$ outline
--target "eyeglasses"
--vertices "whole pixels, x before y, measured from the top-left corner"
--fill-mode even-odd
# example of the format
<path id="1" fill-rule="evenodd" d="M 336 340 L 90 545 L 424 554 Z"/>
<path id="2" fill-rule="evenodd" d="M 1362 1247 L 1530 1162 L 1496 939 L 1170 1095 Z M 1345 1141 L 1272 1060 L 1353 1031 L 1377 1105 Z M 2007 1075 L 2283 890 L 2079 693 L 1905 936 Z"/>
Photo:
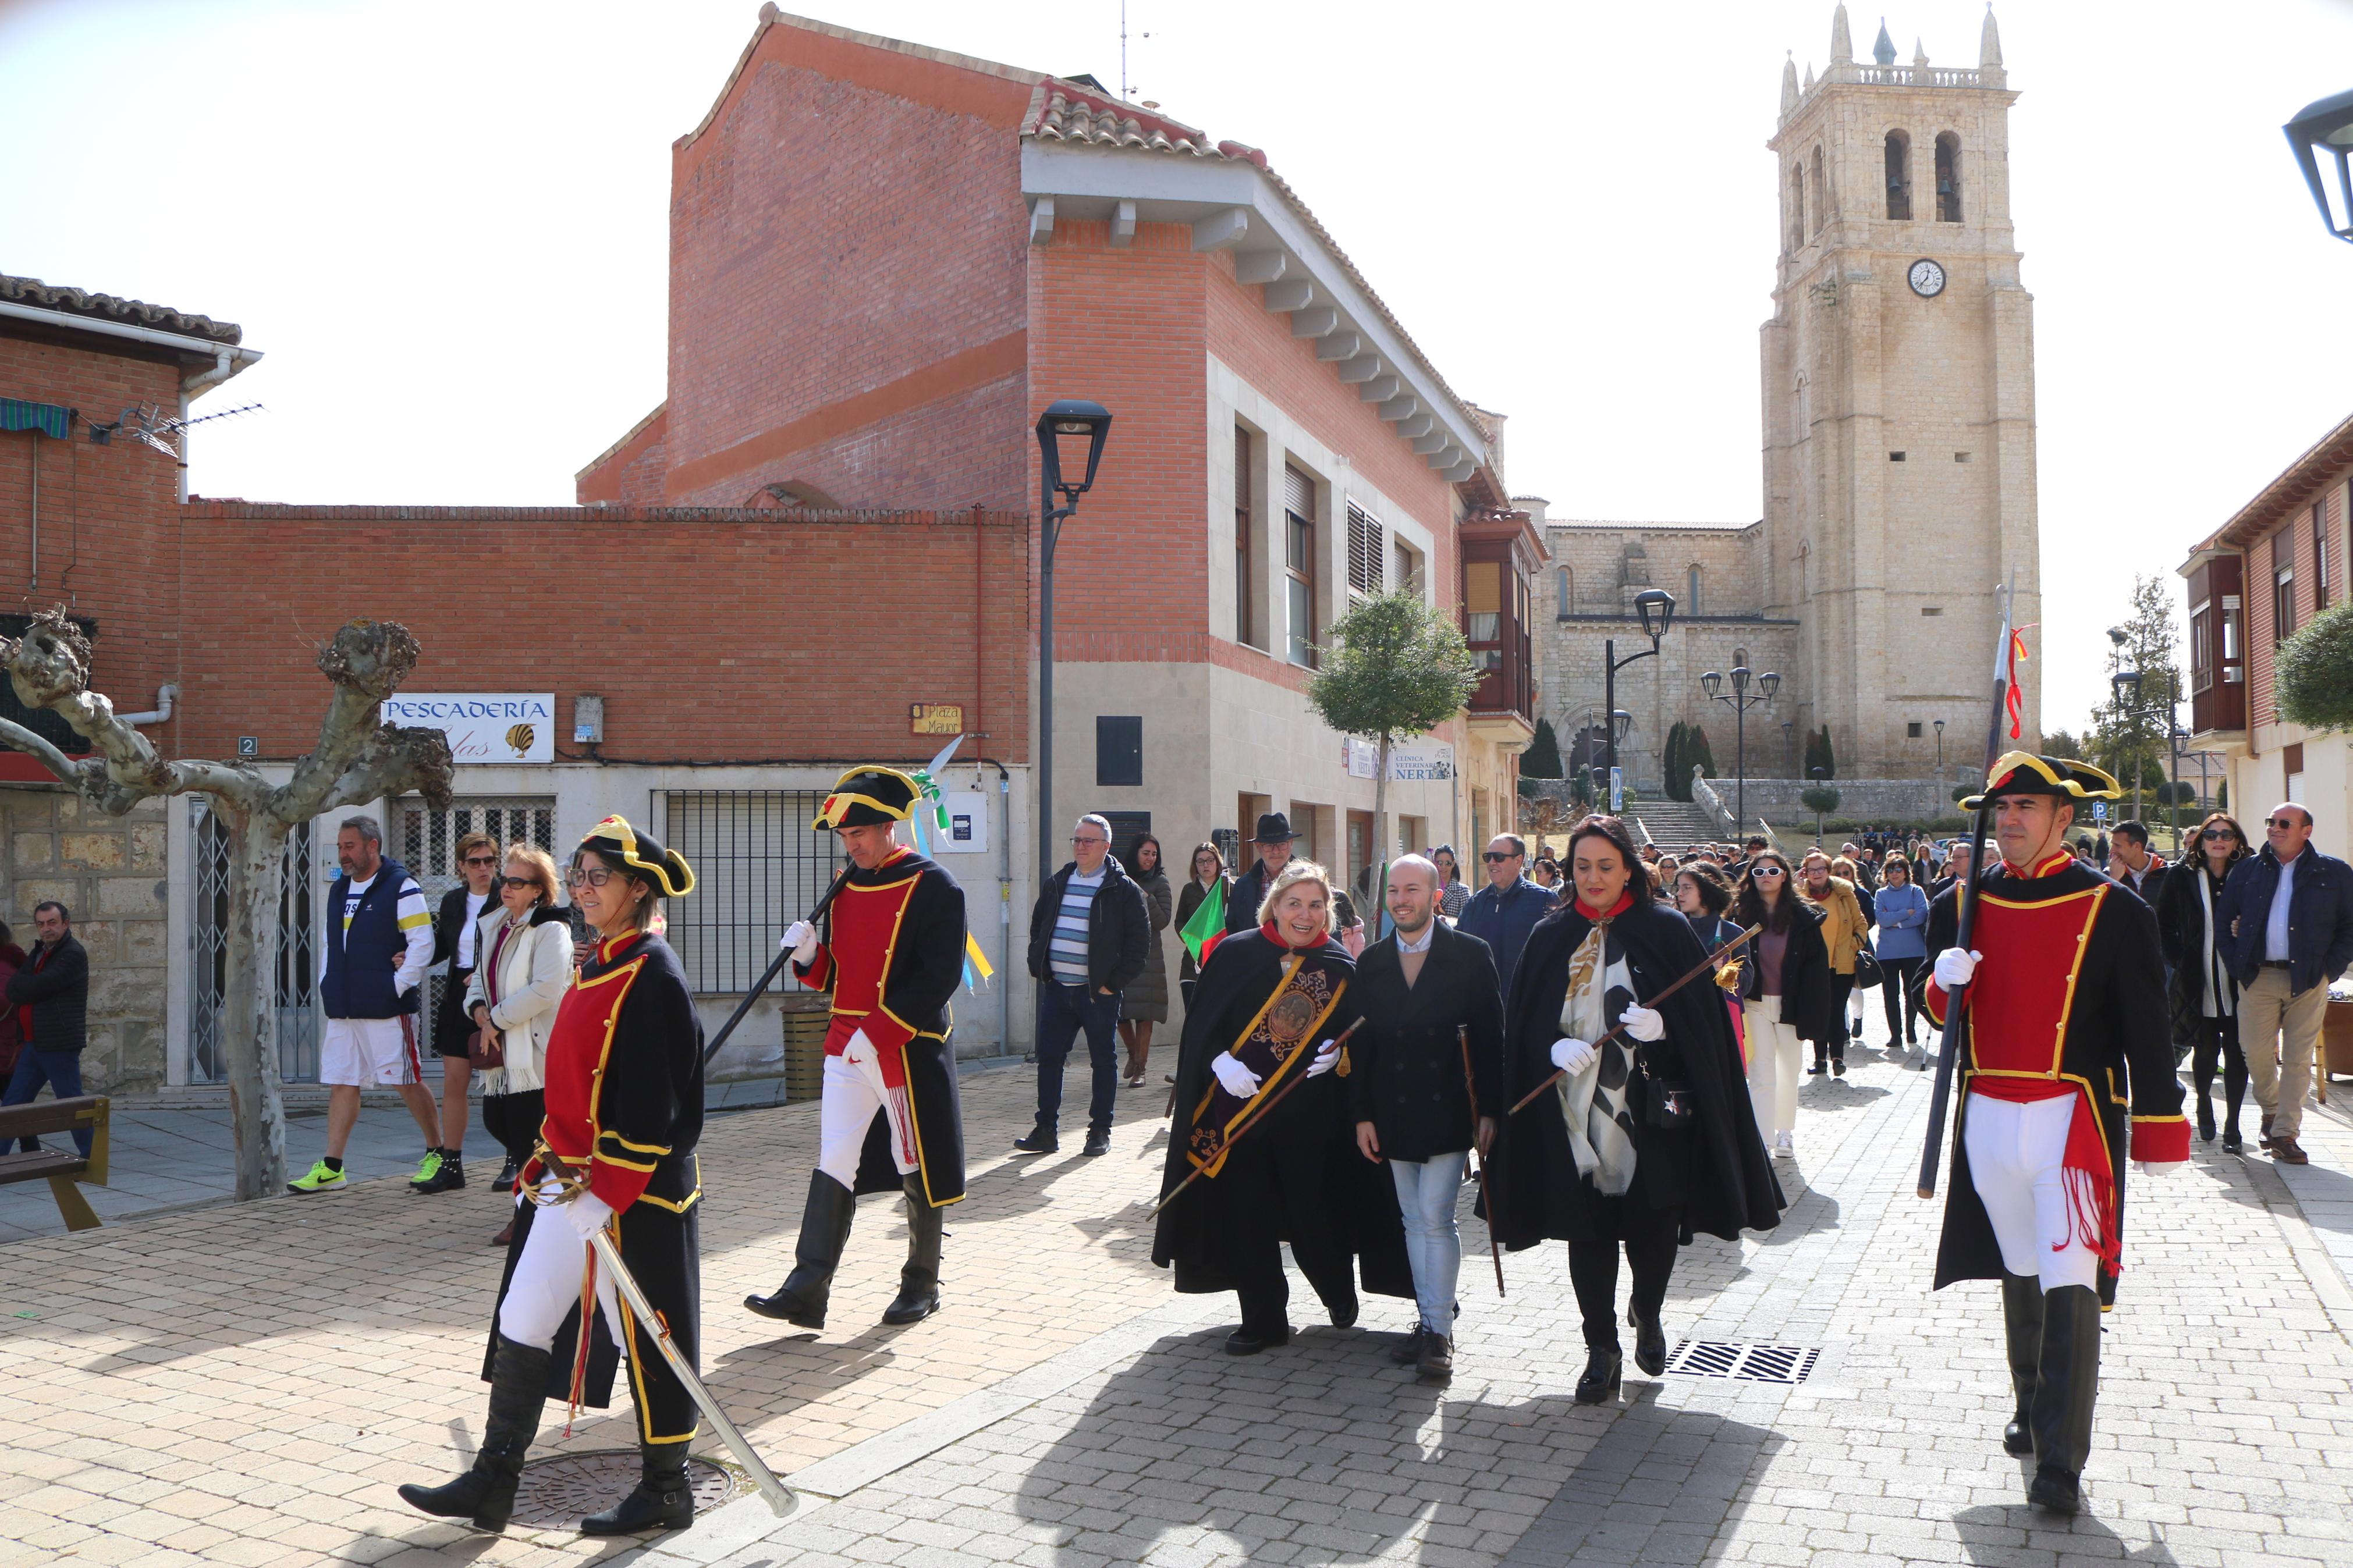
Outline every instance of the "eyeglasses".
<path id="1" fill-rule="evenodd" d="M 599 889 L 606 887 L 617 873 L 607 868 L 575 868 L 568 870 L 565 876 L 565 886 L 575 888 L 585 885 Z"/>
<path id="2" fill-rule="evenodd" d="M 1784 876 L 1783 870 L 1778 867 L 1770 865 L 1761 865 L 1751 868 L 1750 875 L 1753 879 L 1778 879 Z"/>
<path id="3" fill-rule="evenodd" d="M 1074 836 L 1068 841 L 1071 846 L 1076 847 L 1091 845 L 1107 845 L 1109 840 L 1098 837 Z"/>
<path id="4" fill-rule="evenodd" d="M 1482 859 L 1489 864 L 1502 863 L 1518 858 L 1514 855 L 1507 852 L 1494 852 L 1491 851 L 1482 853 Z"/>
<path id="5" fill-rule="evenodd" d="M 462 863 L 465 867 L 494 867 L 499 863 L 497 856 L 493 855 L 485 857 L 467 857 Z"/>

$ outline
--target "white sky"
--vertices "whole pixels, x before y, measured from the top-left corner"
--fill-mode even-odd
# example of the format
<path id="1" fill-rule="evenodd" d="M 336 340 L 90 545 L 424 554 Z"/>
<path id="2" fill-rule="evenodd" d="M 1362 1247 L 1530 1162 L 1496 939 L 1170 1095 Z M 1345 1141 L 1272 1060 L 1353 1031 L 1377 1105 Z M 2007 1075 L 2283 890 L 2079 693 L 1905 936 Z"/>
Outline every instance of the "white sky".
<path id="1" fill-rule="evenodd" d="M 756 22 L 754 1 L 0 0 L 0 132 L 11 152 L 0 216 L 0 269 L 237 321 L 268 358 L 196 409 L 262 401 L 269 412 L 197 431 L 191 481 L 197 493 L 313 502 L 569 504 L 573 473 L 663 396 L 669 145 L 702 116 Z M 1777 224 L 1771 134 L 1783 56 L 1825 64 L 1831 7 L 1821 0 L 1695 0 L 1672 6 L 1498 0 L 1460 11 L 1357 0 L 1219 5 L 1132 0 L 1129 79 L 1176 118 L 1266 149 L 1460 392 L 1511 416 L 1508 481 L 1565 516 L 1744 521 L 1759 514 L 1757 326 L 1767 313 Z M 2172 573 L 2184 552 L 2344 414 L 2352 249 L 2323 233 L 2278 127 L 2306 102 L 2353 86 L 2353 0 L 2242 0 L 2240 5 L 2006 0 L 1999 12 L 2011 86 L 2013 213 L 2037 312 L 2046 723 L 2073 727 L 2105 689 L 2103 628 L 2122 614 L 2134 571 Z M 1119 79 L 1118 0 L 799 0 L 819 17 L 1026 67 Z M 1887 14 L 1903 60 L 1919 36 L 1935 64 L 1975 65 L 1981 5 L 1935 0 Z M 1857 56 L 1867 58 L 1881 13 L 1866 0 L 1851 13 Z"/>

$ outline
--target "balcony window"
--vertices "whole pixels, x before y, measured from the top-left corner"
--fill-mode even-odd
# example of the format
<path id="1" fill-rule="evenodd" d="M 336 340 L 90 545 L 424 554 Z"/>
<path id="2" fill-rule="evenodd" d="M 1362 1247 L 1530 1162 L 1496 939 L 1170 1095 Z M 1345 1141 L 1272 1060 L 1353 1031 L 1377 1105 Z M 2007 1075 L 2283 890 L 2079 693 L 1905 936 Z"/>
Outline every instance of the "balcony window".
<path id="1" fill-rule="evenodd" d="M 1502 563 L 1491 561 L 1468 563 L 1465 566 L 1465 635 L 1483 670 L 1499 668 L 1503 662 L 1503 610 Z"/>
<path id="2" fill-rule="evenodd" d="M 1298 469 L 1286 467 L 1286 655 L 1292 663 L 1311 668 L 1316 666 L 1314 565 L 1315 558 L 1314 482 Z"/>

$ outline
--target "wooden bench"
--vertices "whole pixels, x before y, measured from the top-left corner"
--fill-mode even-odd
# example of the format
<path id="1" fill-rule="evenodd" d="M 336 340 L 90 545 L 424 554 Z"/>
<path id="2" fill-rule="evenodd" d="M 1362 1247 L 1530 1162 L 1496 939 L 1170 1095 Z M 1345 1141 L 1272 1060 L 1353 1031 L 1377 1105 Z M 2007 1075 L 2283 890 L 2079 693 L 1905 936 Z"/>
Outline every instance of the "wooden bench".
<path id="1" fill-rule="evenodd" d="M 100 1095 L 44 1100 L 0 1109 L 0 1185 L 41 1179 L 47 1180 L 58 1209 L 70 1232 L 100 1227 L 100 1222 L 75 1184 L 82 1182 L 103 1185 L 108 1182 L 110 1100 Z M 17 1141 L 26 1136 L 61 1135 L 86 1129 L 92 1134 L 91 1154 L 85 1160 L 71 1145 L 63 1150 L 47 1147 L 38 1152 L 16 1152 Z"/>

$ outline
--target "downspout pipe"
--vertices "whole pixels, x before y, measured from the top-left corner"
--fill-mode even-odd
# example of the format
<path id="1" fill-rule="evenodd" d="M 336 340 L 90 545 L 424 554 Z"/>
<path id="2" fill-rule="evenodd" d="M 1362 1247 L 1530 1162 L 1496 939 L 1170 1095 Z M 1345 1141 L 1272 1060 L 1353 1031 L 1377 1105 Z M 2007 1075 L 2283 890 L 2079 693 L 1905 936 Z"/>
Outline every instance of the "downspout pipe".
<path id="1" fill-rule="evenodd" d="M 122 722 L 135 726 L 168 722 L 173 717 L 175 701 L 180 690 L 178 683 L 165 683 L 158 689 L 157 708 L 153 711 L 119 713 L 113 716 Z"/>

